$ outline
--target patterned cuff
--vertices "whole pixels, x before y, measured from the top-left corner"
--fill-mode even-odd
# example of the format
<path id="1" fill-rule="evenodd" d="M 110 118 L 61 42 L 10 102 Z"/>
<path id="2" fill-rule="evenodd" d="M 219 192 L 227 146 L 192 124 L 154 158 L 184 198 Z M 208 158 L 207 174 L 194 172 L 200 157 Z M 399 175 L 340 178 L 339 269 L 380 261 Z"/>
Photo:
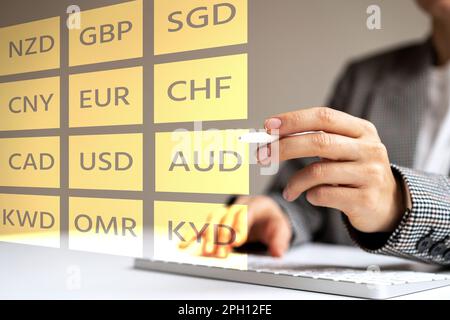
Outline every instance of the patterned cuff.
<path id="1" fill-rule="evenodd" d="M 448 178 L 444 176 L 432 175 L 393 165 L 392 170 L 405 182 L 411 201 L 412 207 L 406 211 L 399 225 L 393 233 L 364 234 L 354 229 L 344 216 L 344 221 L 351 236 L 356 243 L 365 250 L 373 253 L 391 255 L 441 265 L 450 265 L 450 184 Z"/>
<path id="2" fill-rule="evenodd" d="M 286 214 L 291 225 L 292 232 L 291 245 L 293 247 L 311 241 L 311 233 L 307 226 L 307 223 L 304 217 L 293 204 L 287 201 L 278 193 L 272 193 L 267 196 L 272 198 L 280 207 L 285 214 Z"/>

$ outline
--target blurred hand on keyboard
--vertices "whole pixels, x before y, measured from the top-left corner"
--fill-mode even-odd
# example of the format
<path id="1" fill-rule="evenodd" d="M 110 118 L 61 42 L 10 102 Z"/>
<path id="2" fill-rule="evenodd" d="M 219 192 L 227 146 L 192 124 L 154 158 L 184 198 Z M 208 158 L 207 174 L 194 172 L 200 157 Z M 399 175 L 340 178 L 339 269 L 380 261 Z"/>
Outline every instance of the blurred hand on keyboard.
<path id="1" fill-rule="evenodd" d="M 218 228 L 218 235 L 213 234 L 215 228 L 209 227 L 203 232 L 201 241 L 202 251 L 202 255 L 210 257 L 226 258 L 233 248 L 238 247 L 247 242 L 262 242 L 267 246 L 271 255 L 275 257 L 281 257 L 289 247 L 290 240 L 292 236 L 291 226 L 286 216 L 276 202 L 271 198 L 267 196 L 261 196 L 249 197 L 245 196 L 237 199 L 234 204 L 228 207 L 224 207 L 217 211 L 210 214 L 208 220 L 209 226 L 220 225 L 224 225 L 230 227 L 237 234 L 235 239 L 230 245 L 219 245 L 230 238 L 229 231 L 225 228 Z M 195 243 L 198 238 L 194 237 L 189 241 L 180 243 L 179 247 L 183 249 L 188 247 Z"/>

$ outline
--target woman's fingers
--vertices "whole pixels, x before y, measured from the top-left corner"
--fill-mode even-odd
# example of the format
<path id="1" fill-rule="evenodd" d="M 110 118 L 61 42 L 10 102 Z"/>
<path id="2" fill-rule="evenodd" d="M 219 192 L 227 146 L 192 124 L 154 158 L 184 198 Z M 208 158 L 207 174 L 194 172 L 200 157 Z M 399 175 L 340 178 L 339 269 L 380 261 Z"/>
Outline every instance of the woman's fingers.
<path id="1" fill-rule="evenodd" d="M 240 207 L 238 206 L 230 206 L 225 214 L 222 218 L 219 225 L 215 226 L 210 226 L 211 229 L 216 229 L 217 233 L 217 238 L 213 240 L 218 242 L 215 244 L 215 248 L 214 252 L 217 257 L 223 258 L 227 257 L 230 250 L 232 244 L 235 240 L 234 236 L 235 236 L 234 229 L 231 227 L 233 226 L 236 214 L 238 214 Z"/>
<path id="2" fill-rule="evenodd" d="M 306 199 L 312 204 L 316 206 L 331 208 L 344 212 L 350 217 L 354 211 L 355 213 L 354 203 L 361 200 L 365 200 L 366 195 L 363 190 L 356 188 L 337 186 L 322 185 L 313 188 L 309 190 L 306 195 Z"/>
<path id="3" fill-rule="evenodd" d="M 288 250 L 291 238 L 290 226 L 280 217 L 279 219 L 275 219 L 271 221 L 267 224 L 265 238 L 268 239 L 266 243 L 269 249 L 270 254 L 275 257 L 280 257 Z"/>
<path id="4" fill-rule="evenodd" d="M 211 256 L 225 258 L 231 250 L 232 247 L 237 247 L 245 243 L 248 237 L 247 214 L 247 205 L 233 205 L 229 207 L 224 207 L 209 215 L 206 222 L 209 225 L 202 235 L 201 243 L 201 253 L 205 256 Z M 181 249 L 186 249 L 198 241 L 196 234 L 187 241 L 181 243 L 177 246 Z"/>
<path id="5" fill-rule="evenodd" d="M 277 143 L 279 161 L 286 161 L 291 159 L 317 157 L 338 161 L 351 160 L 357 160 L 362 157 L 360 145 L 357 139 L 351 138 L 344 136 L 322 132 L 317 132 L 304 135 L 291 136 L 285 137 L 275 143 Z M 270 153 L 271 158 L 277 160 L 273 157 L 274 153 Z"/>
<path id="6" fill-rule="evenodd" d="M 195 241 L 196 243 L 197 237 L 198 236 L 194 236 L 192 237 L 187 241 L 181 241 L 178 245 L 179 249 L 186 249 L 191 246 Z"/>
<path id="7" fill-rule="evenodd" d="M 258 241 L 267 245 L 272 256 L 280 256 L 288 249 L 292 233 L 291 227 L 287 217 L 283 214 L 275 201 L 268 197 L 253 197 L 251 201 L 238 202 L 230 207 L 224 207 L 220 210 L 212 213 L 208 218 L 209 225 L 202 236 L 202 255 L 211 257 L 226 258 L 233 248 L 241 246 L 248 241 Z M 198 239 L 193 238 L 185 245 L 181 247 L 187 247 L 194 243 Z"/>
<path id="8" fill-rule="evenodd" d="M 204 233 L 203 236 L 202 254 L 207 256 L 214 255 L 216 251 L 215 244 L 215 234 L 214 225 L 218 225 L 222 219 L 228 212 L 228 208 L 224 207 L 218 210 L 218 211 L 211 213 L 208 219 L 209 226 Z"/>
<path id="9" fill-rule="evenodd" d="M 236 238 L 232 245 L 233 247 L 237 247 L 241 246 L 247 241 L 248 237 L 248 212 L 247 206 L 238 205 L 239 209 L 235 215 L 233 224 L 233 228 L 236 234 Z"/>
<path id="10" fill-rule="evenodd" d="M 303 109 L 278 115 L 266 121 L 265 126 L 268 131 L 279 130 L 279 134 L 283 136 L 302 132 L 317 131 L 322 131 L 354 138 L 358 138 L 364 136 L 377 136 L 375 127 L 367 121 L 353 116 L 346 113 L 329 108 L 323 107 L 317 107 L 315 108 Z"/>
<path id="11" fill-rule="evenodd" d="M 355 162 L 343 162 L 319 161 L 309 165 L 297 172 L 289 181 L 283 192 L 283 197 L 288 201 L 293 201 L 306 191 L 317 186 L 324 185 L 344 185 L 354 187 L 358 187 L 364 184 L 367 175 L 363 172 L 363 168 Z"/>

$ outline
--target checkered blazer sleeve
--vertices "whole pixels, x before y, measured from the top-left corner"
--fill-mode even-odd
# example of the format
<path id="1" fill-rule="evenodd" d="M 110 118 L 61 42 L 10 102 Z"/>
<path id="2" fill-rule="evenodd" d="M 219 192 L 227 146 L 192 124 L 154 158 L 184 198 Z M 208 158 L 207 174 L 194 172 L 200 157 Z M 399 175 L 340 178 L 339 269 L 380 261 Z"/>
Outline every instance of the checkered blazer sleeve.
<path id="1" fill-rule="evenodd" d="M 400 223 L 394 232 L 390 234 L 363 234 L 353 229 L 344 216 L 344 219 L 351 236 L 358 245 L 367 251 L 374 253 L 398 256 L 423 262 L 446 266 L 450 266 L 450 180 L 448 176 L 429 174 L 393 165 L 393 171 L 404 181 L 412 201 L 412 206 L 404 215 Z"/>

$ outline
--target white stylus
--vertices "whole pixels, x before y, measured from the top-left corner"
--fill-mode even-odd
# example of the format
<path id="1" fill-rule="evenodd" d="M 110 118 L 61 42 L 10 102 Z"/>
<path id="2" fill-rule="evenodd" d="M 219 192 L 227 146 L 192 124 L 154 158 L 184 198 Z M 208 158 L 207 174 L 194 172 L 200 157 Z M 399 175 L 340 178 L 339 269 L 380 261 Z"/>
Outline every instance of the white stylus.
<path id="1" fill-rule="evenodd" d="M 265 132 L 250 132 L 239 137 L 239 140 L 245 143 L 254 144 L 265 144 L 272 143 L 275 141 L 279 140 L 279 136 L 273 136 Z M 288 136 L 298 136 L 316 133 L 320 132 L 318 131 L 309 131 L 307 132 L 298 133 L 294 134 Z"/>

